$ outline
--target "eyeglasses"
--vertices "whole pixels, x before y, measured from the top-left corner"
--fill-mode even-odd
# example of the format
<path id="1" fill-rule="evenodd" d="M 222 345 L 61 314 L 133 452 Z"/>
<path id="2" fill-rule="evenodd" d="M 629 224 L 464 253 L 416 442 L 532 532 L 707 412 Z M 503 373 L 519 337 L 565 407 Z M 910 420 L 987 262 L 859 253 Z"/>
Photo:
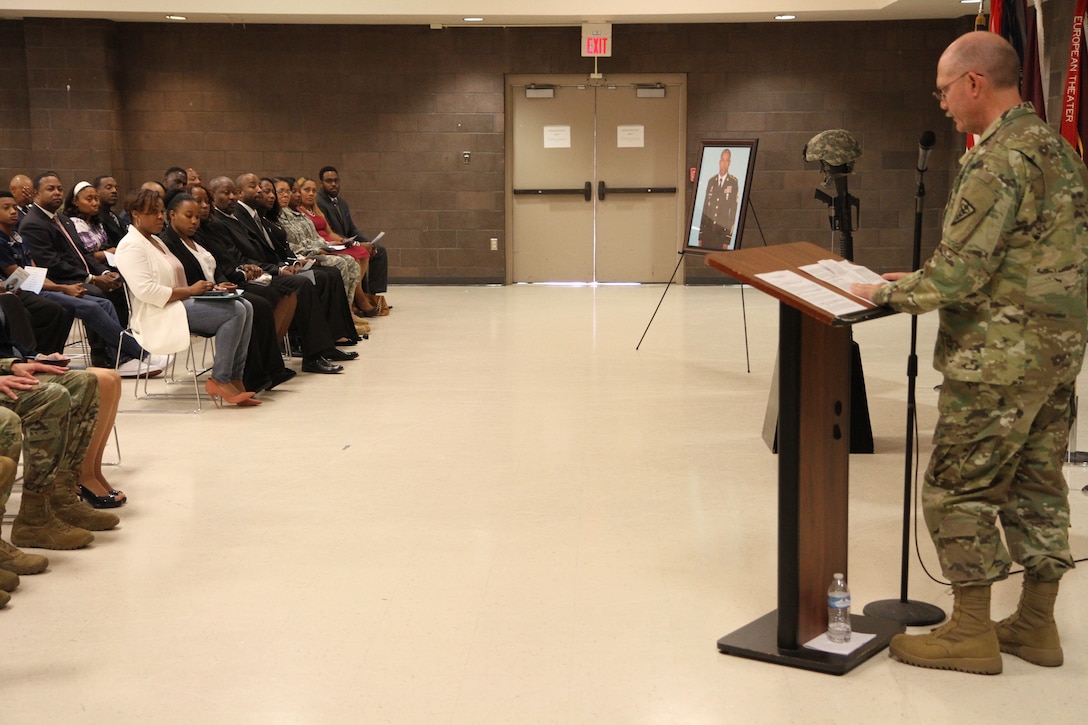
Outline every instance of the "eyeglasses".
<path id="1" fill-rule="evenodd" d="M 942 103 L 946 101 L 948 89 L 957 82 L 973 72 L 969 70 L 944 86 L 932 92 L 932 94 L 937 101 Z M 976 73 L 976 75 L 982 75 L 977 73 Z"/>

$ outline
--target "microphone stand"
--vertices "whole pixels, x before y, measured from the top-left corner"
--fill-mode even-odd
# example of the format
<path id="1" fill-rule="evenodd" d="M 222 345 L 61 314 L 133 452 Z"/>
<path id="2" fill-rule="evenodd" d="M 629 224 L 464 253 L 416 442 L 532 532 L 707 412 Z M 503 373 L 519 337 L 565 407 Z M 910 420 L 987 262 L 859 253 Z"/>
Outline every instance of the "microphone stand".
<path id="1" fill-rule="evenodd" d="M 906 447 L 905 458 L 900 598 L 896 600 L 878 600 L 864 606 L 864 615 L 895 621 L 906 626 L 925 626 L 939 623 L 945 619 L 945 613 L 941 608 L 927 603 L 908 599 L 907 593 L 908 585 L 909 555 L 912 492 L 913 456 L 916 410 L 916 381 L 918 366 L 916 350 L 917 344 L 917 315 L 911 315 L 911 329 L 907 373 L 908 383 L 907 400 Z M 917 271 L 921 265 L 921 237 L 923 201 L 925 194 L 923 179 L 924 169 L 918 168 L 912 270 Z"/>

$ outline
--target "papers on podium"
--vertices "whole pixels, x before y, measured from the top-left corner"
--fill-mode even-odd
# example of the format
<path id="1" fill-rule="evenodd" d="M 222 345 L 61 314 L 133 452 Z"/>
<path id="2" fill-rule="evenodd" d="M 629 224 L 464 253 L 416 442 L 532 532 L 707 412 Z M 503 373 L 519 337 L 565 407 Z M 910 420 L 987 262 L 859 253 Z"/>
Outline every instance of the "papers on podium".
<path id="1" fill-rule="evenodd" d="M 887 281 L 868 268 L 844 260 L 824 259 L 812 264 L 801 266 L 800 270 L 841 290 L 846 296 L 835 292 L 793 271 L 786 270 L 757 274 L 758 278 L 838 317 L 842 317 L 871 309 L 870 305 L 864 304 L 849 291 L 852 283 L 880 284 Z"/>

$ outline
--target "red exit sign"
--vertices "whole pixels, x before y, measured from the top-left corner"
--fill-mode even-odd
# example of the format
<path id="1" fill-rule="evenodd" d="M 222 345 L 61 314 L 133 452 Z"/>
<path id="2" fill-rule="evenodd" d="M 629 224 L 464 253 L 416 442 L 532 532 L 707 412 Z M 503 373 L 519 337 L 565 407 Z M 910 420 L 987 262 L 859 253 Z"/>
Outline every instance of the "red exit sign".
<path id="1" fill-rule="evenodd" d="M 604 56 L 611 57 L 610 38 L 606 37 L 589 37 L 585 39 L 585 44 L 582 55 L 585 57 Z"/>
<path id="2" fill-rule="evenodd" d="M 611 23 L 587 23 L 582 25 L 582 40 L 581 57 L 612 57 L 612 28 Z"/>

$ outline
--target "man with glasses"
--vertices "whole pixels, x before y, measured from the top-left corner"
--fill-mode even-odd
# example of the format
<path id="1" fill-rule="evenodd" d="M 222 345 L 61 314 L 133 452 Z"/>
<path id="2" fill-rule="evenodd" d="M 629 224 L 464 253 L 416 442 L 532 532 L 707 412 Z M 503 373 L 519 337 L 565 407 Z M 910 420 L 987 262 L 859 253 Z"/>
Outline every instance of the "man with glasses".
<path id="1" fill-rule="evenodd" d="M 938 61 L 936 97 L 960 132 L 979 134 L 979 143 L 965 154 L 944 215 L 942 239 L 934 255 L 915 273 L 885 275 L 890 285 L 855 285 L 855 292 L 912 315 L 939 309 L 940 325 L 933 364 L 943 375 L 932 454 L 922 493 L 925 519 L 956 600 L 949 622 L 927 634 L 895 636 L 890 655 L 911 665 L 984 674 L 1000 673 L 1004 651 L 1041 666 L 1061 666 L 1063 655 L 1053 613 L 1060 577 L 1074 566 L 1068 543 L 1069 503 L 1062 467 L 1068 440 L 1075 379 L 1082 366 L 1088 322 L 1088 170 L 1075 151 L 1019 98 L 1019 58 L 1009 42 L 989 32 L 972 32 L 952 42 Z M 1025 567 L 1021 601 L 1015 613 L 996 625 L 990 620 L 990 585 L 1007 577 L 1013 560 Z"/>
<path id="2" fill-rule="evenodd" d="M 341 236 L 347 238 L 354 237 L 365 246 L 370 254 L 370 260 L 368 270 L 362 284 L 364 292 L 371 295 L 383 295 L 387 290 L 388 266 L 388 258 L 385 247 L 375 242 L 371 242 L 356 226 L 347 203 L 340 195 L 340 179 L 337 169 L 332 166 L 325 166 L 320 171 L 318 177 L 322 187 L 318 192 L 316 201 L 332 230 Z"/>

